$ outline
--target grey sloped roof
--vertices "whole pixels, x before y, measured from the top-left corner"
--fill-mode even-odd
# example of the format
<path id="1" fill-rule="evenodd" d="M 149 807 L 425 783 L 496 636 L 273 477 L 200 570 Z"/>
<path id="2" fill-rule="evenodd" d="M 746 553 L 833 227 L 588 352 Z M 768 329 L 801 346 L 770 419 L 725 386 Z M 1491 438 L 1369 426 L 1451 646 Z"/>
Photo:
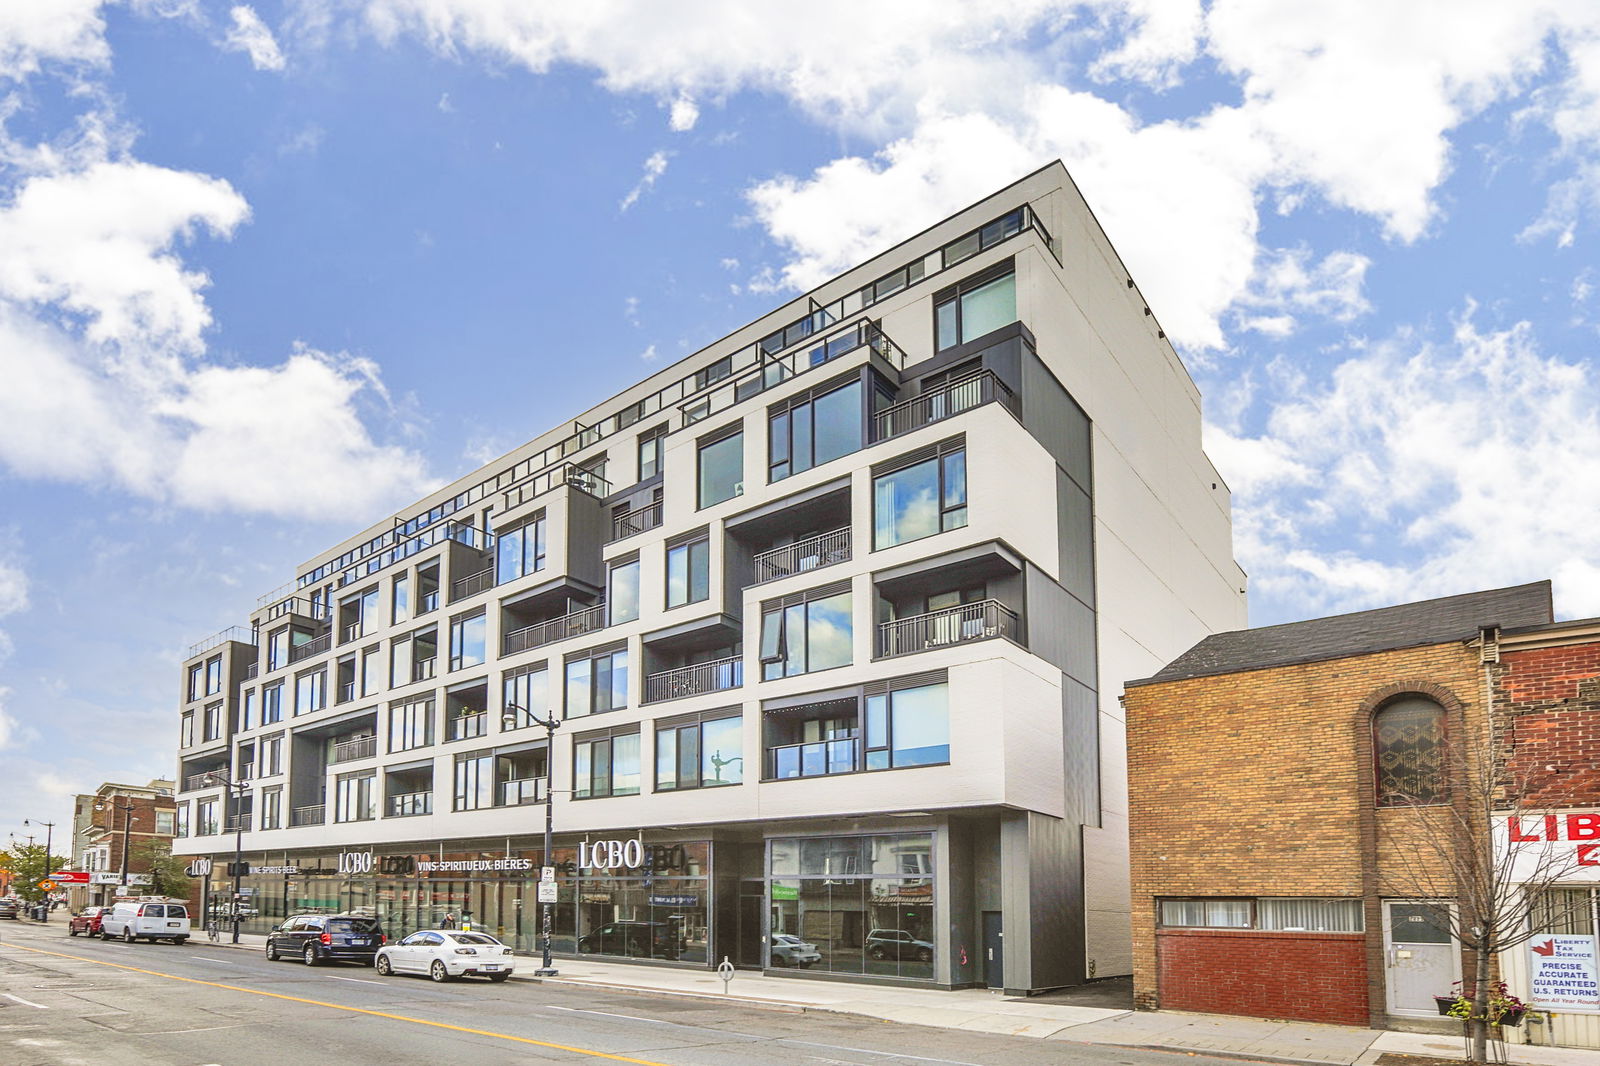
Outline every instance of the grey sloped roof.
<path id="1" fill-rule="evenodd" d="M 1127 683 L 1132 686 L 1329 659 L 1471 638 L 1483 626 L 1517 627 L 1545 624 L 1553 620 L 1551 582 L 1544 581 L 1266 627 L 1221 633 L 1206 637 L 1150 678 Z"/>

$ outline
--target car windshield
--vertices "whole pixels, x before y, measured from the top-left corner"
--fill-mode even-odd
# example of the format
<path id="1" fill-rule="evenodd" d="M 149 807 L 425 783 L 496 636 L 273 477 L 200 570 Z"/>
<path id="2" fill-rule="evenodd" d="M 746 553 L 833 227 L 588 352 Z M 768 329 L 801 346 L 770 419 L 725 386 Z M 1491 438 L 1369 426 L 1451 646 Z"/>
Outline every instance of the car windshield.
<path id="1" fill-rule="evenodd" d="M 327 927 L 329 932 L 364 934 L 376 933 L 379 929 L 379 924 L 376 919 L 366 918 L 333 918 L 328 920 Z"/>
<path id="2" fill-rule="evenodd" d="M 458 933 L 453 935 L 453 939 L 460 943 L 469 944 L 482 944 L 495 945 L 501 943 L 494 938 L 485 934 L 469 933 Z"/>

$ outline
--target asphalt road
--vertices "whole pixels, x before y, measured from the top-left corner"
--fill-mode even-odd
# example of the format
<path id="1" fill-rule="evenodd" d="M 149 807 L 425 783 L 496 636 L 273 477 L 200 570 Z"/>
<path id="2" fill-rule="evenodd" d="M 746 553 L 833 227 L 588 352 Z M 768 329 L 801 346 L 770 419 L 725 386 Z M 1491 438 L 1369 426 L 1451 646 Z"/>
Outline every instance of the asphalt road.
<path id="1" fill-rule="evenodd" d="M 1204 1056 L 962 1032 L 820 1013 L 799 1013 L 719 1004 L 714 1001 L 615 993 L 514 979 L 502 985 L 471 978 L 437 986 L 421 976 L 380 978 L 369 968 L 341 965 L 311 968 L 297 962 L 270 963 L 253 952 L 187 945 L 126 944 L 67 937 L 64 923 L 0 923 L 0 1062 L 12 1066 L 279 1066 L 623 1062 L 660 1066 L 814 1066 L 1044 1066 L 1174 1066 L 1175 1060 L 1208 1062 Z"/>

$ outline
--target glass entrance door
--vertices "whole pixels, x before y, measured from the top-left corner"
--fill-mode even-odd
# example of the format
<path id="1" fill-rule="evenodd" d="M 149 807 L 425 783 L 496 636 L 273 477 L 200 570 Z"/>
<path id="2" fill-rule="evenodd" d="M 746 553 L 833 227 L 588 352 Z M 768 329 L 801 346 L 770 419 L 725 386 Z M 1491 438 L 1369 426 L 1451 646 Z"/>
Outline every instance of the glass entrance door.
<path id="1" fill-rule="evenodd" d="M 1385 964 L 1388 1011 L 1401 1015 L 1431 1016 L 1437 1014 L 1433 997 L 1450 994 L 1453 982 L 1460 980 L 1460 946 L 1450 932 L 1448 915 L 1454 912 L 1453 906 L 1443 901 L 1386 901 L 1384 905 L 1385 919 Z"/>

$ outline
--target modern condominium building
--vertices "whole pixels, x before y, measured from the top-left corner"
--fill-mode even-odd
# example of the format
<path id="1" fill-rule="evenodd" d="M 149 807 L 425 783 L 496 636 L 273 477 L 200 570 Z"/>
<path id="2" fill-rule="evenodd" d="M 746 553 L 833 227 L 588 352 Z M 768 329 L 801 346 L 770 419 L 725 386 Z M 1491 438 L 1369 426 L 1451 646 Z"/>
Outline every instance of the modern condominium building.
<path id="1" fill-rule="evenodd" d="M 857 979 L 1037 990 L 1131 970 L 1121 679 L 1149 676 L 1208 632 L 1244 626 L 1244 577 L 1232 559 L 1228 492 L 1201 450 L 1199 393 L 1064 168 L 1057 162 L 976 203 L 309 560 L 239 628 L 194 646 L 182 669 L 178 852 L 209 860 L 214 891 L 237 845 L 252 868 L 241 884 L 251 922 L 311 909 L 371 909 L 396 933 L 463 916 L 529 951 L 537 944 L 540 867 L 556 868 L 555 950 L 707 966 L 794 967 Z M 557 831 L 551 855 L 542 853 L 547 798 Z"/>

